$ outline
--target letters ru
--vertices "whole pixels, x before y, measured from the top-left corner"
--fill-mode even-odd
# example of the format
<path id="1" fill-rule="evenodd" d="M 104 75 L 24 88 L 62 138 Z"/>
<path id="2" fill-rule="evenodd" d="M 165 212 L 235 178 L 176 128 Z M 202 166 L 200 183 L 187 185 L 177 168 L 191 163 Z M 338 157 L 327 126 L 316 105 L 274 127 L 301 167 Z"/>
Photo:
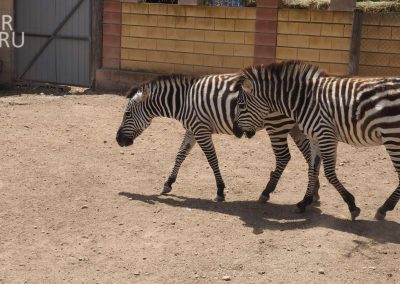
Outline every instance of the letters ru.
<path id="1" fill-rule="evenodd" d="M 10 48 L 11 46 L 15 48 L 19 48 L 23 47 L 24 43 L 25 35 L 23 31 L 21 34 L 21 43 L 17 45 L 16 38 L 16 34 L 13 29 L 12 24 L 12 16 L 8 15 L 2 15 L 0 19 L 1 19 L 0 41 L 0 48 L 1 48 L 5 47 Z"/>

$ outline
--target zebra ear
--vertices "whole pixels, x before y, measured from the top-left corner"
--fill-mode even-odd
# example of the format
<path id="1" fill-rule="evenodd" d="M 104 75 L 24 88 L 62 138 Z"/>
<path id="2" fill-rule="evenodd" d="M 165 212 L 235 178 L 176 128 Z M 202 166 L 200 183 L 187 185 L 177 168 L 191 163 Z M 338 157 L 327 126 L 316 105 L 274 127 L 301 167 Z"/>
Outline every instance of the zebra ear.
<path id="1" fill-rule="evenodd" d="M 134 96 L 133 95 L 133 100 L 138 103 L 140 103 L 147 99 L 150 93 L 150 88 L 147 86 L 146 86 L 143 88 L 138 90 Z"/>
<path id="2" fill-rule="evenodd" d="M 249 79 L 245 78 L 242 83 L 242 88 L 243 92 L 247 94 L 248 95 L 254 95 L 253 90 L 253 85 L 251 81 Z"/>

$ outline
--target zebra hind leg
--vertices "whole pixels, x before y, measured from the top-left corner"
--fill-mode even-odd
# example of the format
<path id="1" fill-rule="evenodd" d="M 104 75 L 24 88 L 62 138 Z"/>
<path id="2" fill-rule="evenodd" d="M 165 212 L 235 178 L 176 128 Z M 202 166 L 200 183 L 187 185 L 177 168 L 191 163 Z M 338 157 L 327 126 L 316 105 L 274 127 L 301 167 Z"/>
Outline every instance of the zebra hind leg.
<path id="1" fill-rule="evenodd" d="M 166 182 L 165 181 L 162 191 L 161 189 L 161 194 L 167 194 L 172 191 L 172 185 L 176 180 L 181 165 L 188 155 L 193 147 L 196 143 L 196 141 L 193 134 L 189 131 L 187 131 L 184 137 L 179 150 L 176 156 L 174 168 L 173 168 L 171 173 L 169 177 Z"/>
<path id="2" fill-rule="evenodd" d="M 325 175 L 328 180 L 335 188 L 339 193 L 348 206 L 349 210 L 351 214 L 351 218 L 353 221 L 359 216 L 360 212 L 360 208 L 357 207 L 355 203 L 355 199 L 353 195 L 348 191 L 346 189 L 338 179 L 337 177 L 335 168 L 337 151 L 337 141 L 332 139 L 333 140 L 326 140 L 320 141 L 320 152 L 322 157 Z M 325 135 L 327 134 L 325 131 Z"/>
<path id="3" fill-rule="evenodd" d="M 392 211 L 395 207 L 399 200 L 400 196 L 400 184 L 396 189 L 389 197 L 385 202 L 377 211 L 375 215 L 375 219 L 380 220 L 384 220 L 386 216 L 387 211 Z"/>
<path id="4" fill-rule="evenodd" d="M 400 183 L 398 186 L 385 202 L 377 211 L 375 217 L 375 219 L 380 220 L 384 220 L 386 216 L 386 212 L 388 211 L 392 211 L 394 209 L 400 198 Z M 384 144 L 388 153 L 391 158 L 393 164 L 400 179 L 400 163 L 399 159 L 400 155 L 400 146 L 398 141 L 385 141 Z"/>

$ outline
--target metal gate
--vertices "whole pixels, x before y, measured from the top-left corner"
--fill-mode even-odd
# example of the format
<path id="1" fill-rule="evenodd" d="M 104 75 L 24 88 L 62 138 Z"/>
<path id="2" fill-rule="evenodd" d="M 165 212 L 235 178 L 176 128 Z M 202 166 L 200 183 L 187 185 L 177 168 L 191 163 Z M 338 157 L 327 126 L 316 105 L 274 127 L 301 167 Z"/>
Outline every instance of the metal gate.
<path id="1" fill-rule="evenodd" d="M 91 24 L 91 0 L 15 0 L 16 9 L 16 29 L 18 37 L 18 43 L 21 43 L 21 33 L 25 32 L 25 43 L 23 47 L 16 50 L 16 64 L 17 78 L 27 80 L 76 85 L 90 86 L 90 64 L 91 59 L 90 46 Z"/>

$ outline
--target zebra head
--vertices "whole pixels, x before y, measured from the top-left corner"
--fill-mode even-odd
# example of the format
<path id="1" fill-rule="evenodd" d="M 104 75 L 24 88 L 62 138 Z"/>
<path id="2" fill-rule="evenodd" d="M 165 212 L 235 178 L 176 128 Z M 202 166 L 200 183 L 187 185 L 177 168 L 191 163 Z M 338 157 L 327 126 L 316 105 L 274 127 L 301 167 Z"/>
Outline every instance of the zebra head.
<path id="1" fill-rule="evenodd" d="M 270 108 L 266 105 L 265 100 L 260 100 L 263 91 L 252 79 L 250 72 L 256 72 L 256 69 L 249 69 L 245 71 L 238 97 L 235 112 L 235 117 L 233 126 L 234 130 L 234 133 L 237 137 L 235 129 L 244 132 L 248 138 L 254 137 L 255 132 L 264 128 L 264 124 L 265 118 L 270 112 Z"/>
<path id="2" fill-rule="evenodd" d="M 145 84 L 138 88 L 132 88 L 128 93 L 127 97 L 130 99 L 126 108 L 125 109 L 123 119 L 116 136 L 116 140 L 121 147 L 128 146 L 132 145 L 135 139 L 142 134 L 142 133 L 150 124 L 152 119 L 152 115 L 149 111 L 149 103 L 147 99 L 149 95 L 151 90 L 149 85 Z"/>

